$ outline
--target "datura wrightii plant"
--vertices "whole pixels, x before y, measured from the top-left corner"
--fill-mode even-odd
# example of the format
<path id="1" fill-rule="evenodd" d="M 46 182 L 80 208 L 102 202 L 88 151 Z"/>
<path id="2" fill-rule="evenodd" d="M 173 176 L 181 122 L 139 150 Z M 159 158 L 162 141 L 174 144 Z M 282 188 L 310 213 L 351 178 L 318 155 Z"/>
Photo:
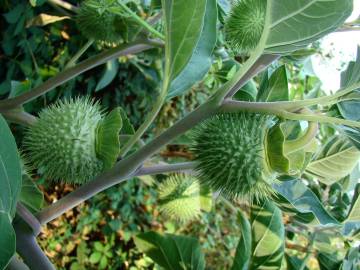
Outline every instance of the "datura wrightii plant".
<path id="1" fill-rule="evenodd" d="M 197 222 L 223 205 L 238 218 L 239 238 L 231 269 L 320 269 L 312 266 L 314 261 L 322 269 L 358 269 L 359 257 L 355 243 L 359 236 L 360 220 L 360 204 L 357 174 L 360 155 L 360 49 L 356 61 L 350 62 L 342 74 L 340 89 L 332 94 L 325 94 L 320 87 L 314 90 L 304 87 L 299 91 L 288 66 L 301 71 L 310 54 L 316 53 L 314 42 L 335 31 L 359 31 L 358 21 L 346 22 L 353 9 L 352 0 L 169 0 L 155 1 L 150 9 L 135 1 L 111 0 L 84 0 L 77 6 L 63 0 L 51 0 L 49 8 L 67 13 L 66 19 L 74 21 L 72 32 L 88 41 L 69 61 L 64 69 L 42 83 L 30 82 L 34 89 L 16 94 L 1 95 L 0 106 L 0 269 L 56 269 L 35 241 L 41 227 L 100 192 L 123 181 L 146 175 L 164 174 L 156 185 L 158 192 L 158 208 L 163 220 L 174 220 L 179 229 Z M 134 131 L 128 113 L 120 107 L 110 110 L 90 94 L 64 97 L 57 87 L 92 68 L 121 57 L 123 62 L 132 61 L 137 53 L 145 54 L 152 49 L 163 52 L 157 60 L 162 68 L 161 79 L 154 88 L 156 95 L 140 126 Z M 134 239 L 137 248 L 164 269 L 207 269 L 200 241 L 191 237 L 152 231 L 139 234 Z M 166 130 L 151 137 L 151 126 L 163 105 L 193 89 L 203 88 L 219 59 L 229 67 L 209 95 L 199 106 Z M 32 178 L 40 177 L 50 185 L 65 183 L 74 185 L 74 191 L 46 206 L 41 203 L 42 195 Z M 158 153 L 165 146 L 183 137 L 189 138 L 184 146 L 193 158 L 189 161 L 177 163 L 175 159 L 162 160 Z M 51 91 L 60 99 L 45 107 L 36 115 L 29 114 L 25 105 Z M 97 54 L 78 62 L 94 41 Z M 44 7 L 36 1 L 30 1 L 36 14 Z M 19 151 L 29 169 L 23 173 Z M 15 140 L 12 133 L 23 131 Z M 301 247 L 294 251 L 289 251 L 293 247 Z M 17 130 L 17 124 L 25 127 Z M 82 85 L 70 84 L 76 88 Z"/>

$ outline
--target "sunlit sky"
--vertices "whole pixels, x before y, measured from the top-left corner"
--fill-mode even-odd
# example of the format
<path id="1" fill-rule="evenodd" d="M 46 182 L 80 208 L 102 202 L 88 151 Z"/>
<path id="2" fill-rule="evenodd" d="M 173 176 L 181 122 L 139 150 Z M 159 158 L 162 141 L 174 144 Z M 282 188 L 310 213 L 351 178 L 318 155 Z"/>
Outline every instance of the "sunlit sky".
<path id="1" fill-rule="evenodd" d="M 324 58 L 320 55 L 314 55 L 311 60 L 312 60 L 313 69 L 322 82 L 322 89 L 328 93 L 336 91 L 340 86 L 340 74 L 343 69 L 346 68 L 346 63 L 356 58 L 357 47 L 360 46 L 360 31 L 356 32 L 341 32 L 333 33 L 323 38 L 321 42 L 321 47 L 324 55 L 329 54 L 333 56 L 332 59 Z M 354 0 L 354 11 L 347 21 L 352 21 L 358 18 L 360 14 L 360 0 Z"/>

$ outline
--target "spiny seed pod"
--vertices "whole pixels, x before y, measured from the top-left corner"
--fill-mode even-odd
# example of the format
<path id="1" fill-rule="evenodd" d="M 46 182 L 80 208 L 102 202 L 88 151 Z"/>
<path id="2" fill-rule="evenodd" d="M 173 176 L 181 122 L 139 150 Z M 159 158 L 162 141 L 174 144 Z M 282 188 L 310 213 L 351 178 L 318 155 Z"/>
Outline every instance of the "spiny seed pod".
<path id="1" fill-rule="evenodd" d="M 119 151 L 119 139 L 118 134 L 122 125 L 119 109 L 116 109 L 105 117 L 98 103 L 94 103 L 88 98 L 78 98 L 67 101 L 60 101 L 40 112 L 38 121 L 34 125 L 29 128 L 24 137 L 24 145 L 28 160 L 35 166 L 44 177 L 55 180 L 59 180 L 69 183 L 83 184 L 104 170 L 112 166 L 116 159 Z"/>
<path id="2" fill-rule="evenodd" d="M 243 53 L 249 53 L 257 46 L 259 42 L 264 28 L 266 12 L 267 0 L 236 0 L 236 1 L 231 10 L 229 16 L 226 21 L 224 29 L 225 31 L 225 39 L 230 48 L 231 48 L 235 51 Z"/>
<path id="3" fill-rule="evenodd" d="M 119 43 L 122 39 L 124 31 L 126 25 L 123 17 L 113 13 L 109 11 L 109 8 L 114 7 L 121 7 L 116 1 L 102 0 L 86 0 L 82 2 L 82 3 L 77 16 L 76 19 L 79 29 L 82 34 L 89 39 L 95 39 L 93 40 L 104 42 L 108 44 L 115 43 Z"/>
<path id="4" fill-rule="evenodd" d="M 265 139 L 266 132 L 271 122 L 269 117 L 251 113 L 230 113 L 228 114 L 219 114 L 205 121 L 198 126 L 193 133 L 194 143 L 192 149 L 195 155 L 195 159 L 198 163 L 196 170 L 201 183 L 208 185 L 214 190 L 218 190 L 226 196 L 230 198 L 238 198 L 246 200 L 251 203 L 255 200 L 260 200 L 274 193 L 271 186 L 274 176 L 268 166 L 265 150 Z"/>
<path id="5" fill-rule="evenodd" d="M 196 219 L 200 214 L 201 210 L 200 193 L 200 186 L 198 181 L 192 177 L 187 175 L 174 175 L 169 177 L 163 182 L 158 186 L 160 211 L 166 216 L 172 219 L 174 219 L 185 223 L 186 222 Z"/>

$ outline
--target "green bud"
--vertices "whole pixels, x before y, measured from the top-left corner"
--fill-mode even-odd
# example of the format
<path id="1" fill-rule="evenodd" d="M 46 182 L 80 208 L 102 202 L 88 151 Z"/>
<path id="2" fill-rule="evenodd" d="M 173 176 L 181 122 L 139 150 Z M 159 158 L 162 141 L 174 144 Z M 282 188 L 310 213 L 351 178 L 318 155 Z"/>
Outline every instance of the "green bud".
<path id="1" fill-rule="evenodd" d="M 250 202 L 266 198 L 274 193 L 271 185 L 275 176 L 268 165 L 265 147 L 265 137 L 268 129 L 271 124 L 269 117 L 251 113 L 238 113 L 236 114 L 219 114 L 205 121 L 196 127 L 193 135 L 195 143 L 192 148 L 195 155 L 195 160 L 199 163 L 196 169 L 200 182 L 209 186 L 214 190 L 217 190 L 227 197 L 244 199 Z"/>
<path id="2" fill-rule="evenodd" d="M 169 218 L 177 220 L 184 223 L 198 218 L 201 212 L 200 190 L 200 186 L 198 181 L 191 176 L 187 175 L 174 175 L 169 177 L 163 182 L 158 187 L 159 198 L 160 212 Z"/>
<path id="3" fill-rule="evenodd" d="M 228 45 L 235 51 L 242 53 L 248 53 L 255 49 L 259 42 L 263 31 L 265 22 L 267 1 L 265 0 L 236 0 L 232 8 L 229 16 L 226 21 L 225 26 L 225 38 Z"/>
<path id="4" fill-rule="evenodd" d="M 63 181 L 67 183 L 74 183 L 81 184 L 91 179 L 104 170 L 112 166 L 116 159 L 119 151 L 119 139 L 118 134 L 121 127 L 121 118 L 116 109 L 105 117 L 98 103 L 93 103 L 89 98 L 77 98 L 66 101 L 60 101 L 40 112 L 38 121 L 32 126 L 27 131 L 24 138 L 24 145 L 27 156 L 26 157 L 39 171 L 45 177 L 50 179 Z M 106 135 L 103 133 L 106 129 Z"/>

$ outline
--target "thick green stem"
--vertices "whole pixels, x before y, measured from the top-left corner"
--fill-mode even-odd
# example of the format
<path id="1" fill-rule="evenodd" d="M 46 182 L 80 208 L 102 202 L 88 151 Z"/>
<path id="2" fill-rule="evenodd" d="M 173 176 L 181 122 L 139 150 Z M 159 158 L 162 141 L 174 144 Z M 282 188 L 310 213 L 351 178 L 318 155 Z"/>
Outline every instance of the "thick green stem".
<path id="1" fill-rule="evenodd" d="M 83 61 L 75 66 L 65 70 L 56 75 L 37 87 L 28 92 L 16 97 L 4 100 L 0 100 L 0 112 L 2 112 L 13 109 L 33 100 L 38 97 L 48 92 L 58 86 L 72 79 L 82 73 L 95 67 L 105 63 L 112 59 L 125 55 L 137 53 L 155 47 L 153 46 L 158 46 L 158 42 L 154 42 L 147 40 L 137 41 L 133 43 L 119 46 L 108 50 L 95 56 Z"/>
<path id="2" fill-rule="evenodd" d="M 318 123 L 316 122 L 308 122 L 308 126 L 304 134 L 300 137 L 294 140 L 284 142 L 284 148 L 287 154 L 289 154 L 297 151 L 304 148 L 305 147 L 311 143 L 316 136 L 318 131 Z M 306 113 L 313 114 L 313 112 L 309 109 L 305 109 L 301 112 Z"/>
<path id="3" fill-rule="evenodd" d="M 23 224 L 14 223 L 13 225 L 15 230 L 16 236 L 16 248 L 17 252 L 22 258 L 28 267 L 32 270 L 55 270 L 55 268 L 48 258 L 41 249 L 37 243 L 34 235 L 23 226 Z"/>
<path id="4" fill-rule="evenodd" d="M 345 125 L 355 127 L 360 127 L 360 122 L 331 117 L 323 115 L 305 114 L 294 113 L 280 108 L 277 105 L 282 102 L 244 102 L 240 101 L 226 100 L 221 107 L 221 111 L 226 112 L 233 112 L 246 111 L 265 114 L 271 115 L 275 115 L 285 119 L 294 120 L 302 120 L 311 122 L 326 123 L 332 124 Z"/>
<path id="5" fill-rule="evenodd" d="M 310 99 L 305 100 L 293 101 L 286 101 L 273 103 L 276 104 L 277 109 L 280 109 L 290 111 L 296 111 L 303 108 L 311 106 L 318 105 L 327 106 L 335 104 L 339 101 L 340 98 L 360 88 L 360 82 L 359 82 L 338 91 L 335 94 L 327 96 Z"/>
<path id="6" fill-rule="evenodd" d="M 133 20 L 141 26 L 145 28 L 147 31 L 151 33 L 155 36 L 163 40 L 165 39 L 164 35 L 159 32 L 155 29 L 147 22 L 141 18 L 134 12 L 125 4 L 118 0 L 118 4 L 121 5 L 122 9 L 129 15 L 130 15 Z M 119 11 L 116 9 L 113 8 L 109 10 L 121 16 L 124 16 L 123 11 Z"/>
<path id="7" fill-rule="evenodd" d="M 254 53 L 239 70 L 235 74 L 232 79 L 222 86 L 216 94 L 217 98 L 220 104 L 224 99 L 232 98 L 234 94 L 246 84 L 250 79 L 254 77 L 254 74 L 258 74 L 269 66 L 269 65 L 280 57 L 279 55 L 258 55 Z"/>
<path id="8" fill-rule="evenodd" d="M 94 39 L 89 39 L 91 40 L 87 41 L 85 45 L 73 56 L 67 64 L 66 63 L 65 69 L 67 69 L 74 66 L 79 59 L 86 51 L 94 42 Z"/>
<path id="9" fill-rule="evenodd" d="M 29 270 L 29 267 L 25 264 L 18 258 L 16 254 L 12 257 L 12 258 L 8 266 L 7 266 L 6 270 Z"/>
<path id="10" fill-rule="evenodd" d="M 16 212 L 21 218 L 31 229 L 34 236 L 36 236 L 40 233 L 41 227 L 41 225 L 37 218 L 23 205 L 19 202 L 17 203 Z"/>
<path id="11" fill-rule="evenodd" d="M 294 140 L 284 142 L 284 148 L 287 154 L 289 154 L 297 151 L 304 148 L 305 147 L 310 144 L 313 139 L 315 138 L 318 131 L 318 123 L 316 122 L 308 122 L 308 126 L 304 134 L 300 137 Z"/>
<path id="12" fill-rule="evenodd" d="M 34 124 L 37 120 L 38 119 L 34 116 L 26 112 L 21 109 L 15 109 L 13 110 L 7 111 L 0 113 L 9 121 L 18 124 L 26 126 L 30 126 Z"/>

